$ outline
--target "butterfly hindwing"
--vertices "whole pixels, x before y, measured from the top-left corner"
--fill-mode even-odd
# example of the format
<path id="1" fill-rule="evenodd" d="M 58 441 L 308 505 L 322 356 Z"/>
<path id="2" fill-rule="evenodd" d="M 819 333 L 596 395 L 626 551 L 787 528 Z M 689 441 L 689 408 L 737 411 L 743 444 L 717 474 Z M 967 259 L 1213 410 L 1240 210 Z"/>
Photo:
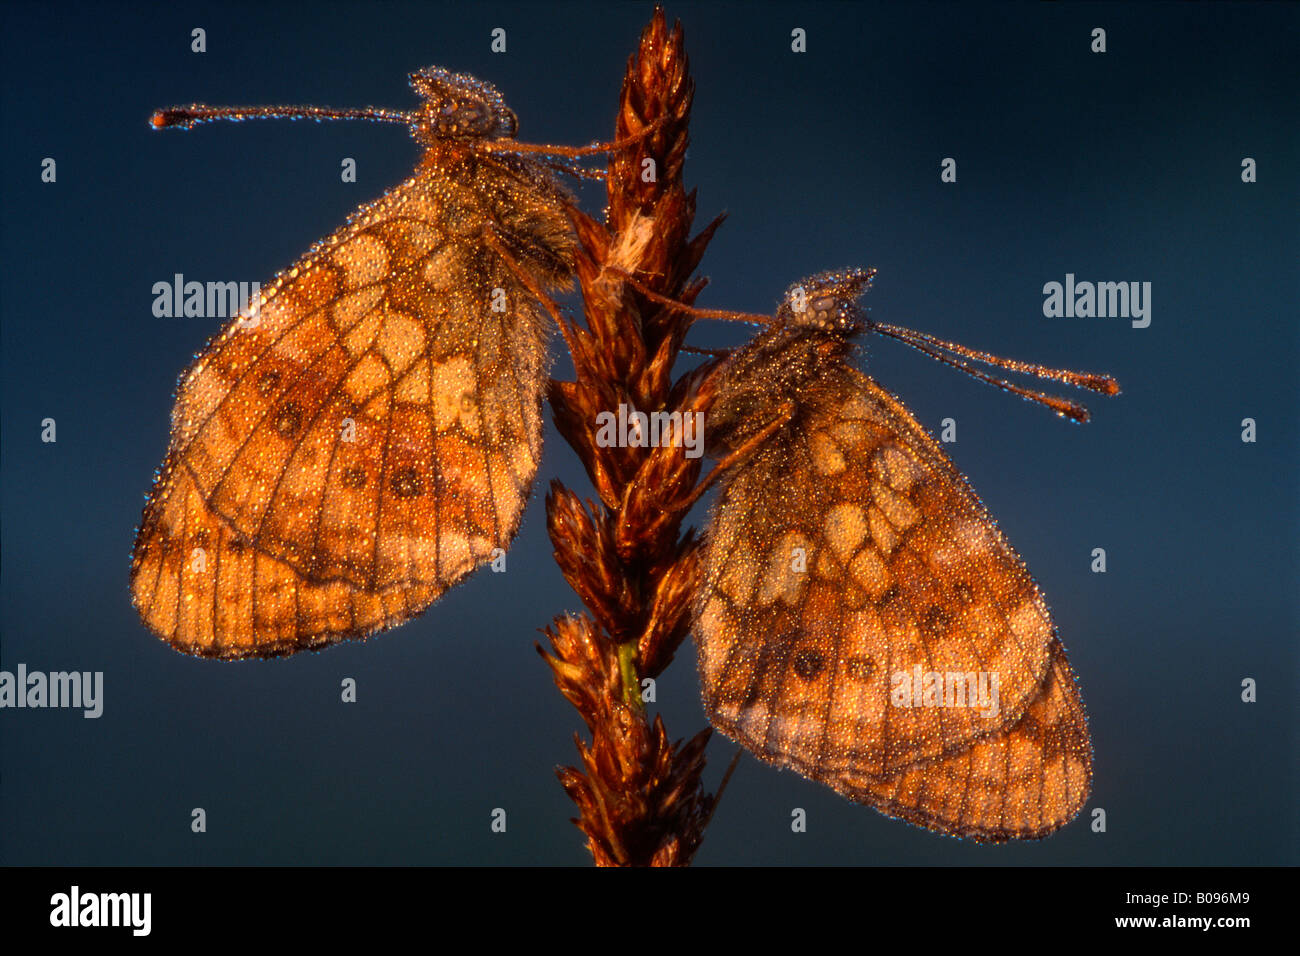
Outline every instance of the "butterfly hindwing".
<path id="1" fill-rule="evenodd" d="M 182 652 L 227 659 L 277 656 L 367 634 L 406 620 L 433 601 L 441 590 L 431 587 L 395 587 L 371 593 L 341 581 L 319 584 L 307 580 L 289 565 L 253 549 L 210 510 L 187 472 L 168 462 L 157 480 L 138 535 L 132 570 L 133 600 L 148 626 Z"/>
<path id="2" fill-rule="evenodd" d="M 1077 688 L 1039 588 L 962 475 L 901 402 L 847 362 L 853 336 L 871 327 L 853 302 L 871 284 L 872 271 L 821 274 L 791 288 L 772 325 L 718 366 L 710 448 L 732 454 L 709 525 L 694 619 L 705 708 L 713 725 L 766 761 L 798 771 L 883 812 L 941 832 L 986 841 L 1038 837 L 1057 829 L 1076 814 L 1090 790 L 1092 749 Z"/>
<path id="3" fill-rule="evenodd" d="M 1052 663 L 1040 692 L 1018 722 L 1003 731 L 981 738 L 967 748 L 882 777 L 847 774 L 838 788 L 853 799 L 870 804 L 884 813 L 943 833 L 985 842 L 1040 838 L 1060 828 L 1078 813 L 1091 790 L 1092 754 L 1086 717 L 1075 679 L 1059 641 L 1052 641 Z"/>
<path id="4" fill-rule="evenodd" d="M 819 388 L 815 406 L 802 408 L 789 425 L 728 477 L 711 524 L 700 610 L 701 665 L 707 706 L 721 727 L 768 757 L 826 779 L 847 773 L 885 774 L 963 746 L 1019 717 L 1035 694 L 1047 670 L 1052 629 L 1041 594 L 966 483 L 905 409 L 864 375 L 844 365 L 840 384 Z M 999 713 L 989 718 L 973 707 L 894 707 L 889 702 L 895 674 L 911 674 L 918 665 L 923 672 L 980 671 L 999 674 Z"/>

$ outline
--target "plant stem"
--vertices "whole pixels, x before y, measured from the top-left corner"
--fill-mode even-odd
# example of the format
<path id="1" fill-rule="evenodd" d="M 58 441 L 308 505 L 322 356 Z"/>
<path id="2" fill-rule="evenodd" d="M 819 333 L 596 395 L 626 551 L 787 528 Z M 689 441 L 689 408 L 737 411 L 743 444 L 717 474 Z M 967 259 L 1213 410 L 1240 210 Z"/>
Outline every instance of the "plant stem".
<path id="1" fill-rule="evenodd" d="M 705 283 L 690 279 L 720 219 L 690 239 L 696 203 L 681 182 L 693 88 L 679 24 L 670 33 L 662 9 L 657 9 L 627 67 L 614 139 L 619 142 L 654 127 L 634 148 L 612 151 L 607 175 L 608 209 L 604 225 L 573 209 L 571 214 L 580 244 L 576 268 L 584 299 L 585 325 L 561 318 L 576 370 L 573 382 L 552 382 L 549 398 L 557 428 L 583 461 L 599 501 L 584 500 L 556 481 L 547 498 L 548 527 L 559 566 L 585 606 L 586 614 L 559 616 L 547 630 L 552 649 L 542 652 L 562 693 L 578 709 L 591 735 L 591 744 L 577 740 L 582 767 L 562 767 L 557 774 L 580 811 L 576 820 L 598 865 L 685 865 L 693 858 L 716 800 L 701 787 L 708 728 L 685 742 L 670 742 L 661 717 L 650 720 L 641 697 L 641 680 L 658 678 L 688 632 L 699 567 L 699 543 L 692 529 L 681 530 L 689 496 L 699 478 L 700 459 L 686 459 L 683 447 L 604 447 L 596 441 L 597 415 L 620 410 L 706 412 L 701 369 L 673 380 L 672 368 L 691 320 L 685 313 L 639 292 L 622 278 L 631 273 L 658 298 L 690 304 Z"/>

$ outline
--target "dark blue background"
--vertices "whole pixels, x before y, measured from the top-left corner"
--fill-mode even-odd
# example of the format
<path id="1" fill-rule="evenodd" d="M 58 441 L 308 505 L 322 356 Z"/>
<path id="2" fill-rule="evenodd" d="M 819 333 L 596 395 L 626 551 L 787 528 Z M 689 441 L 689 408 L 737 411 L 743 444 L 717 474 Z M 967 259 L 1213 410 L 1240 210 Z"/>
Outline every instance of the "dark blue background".
<path id="1" fill-rule="evenodd" d="M 868 368 L 933 428 L 948 415 L 959 422 L 953 454 L 1045 589 L 1090 710 L 1097 774 L 1088 812 L 1043 843 L 981 848 L 890 821 L 801 778 L 744 760 L 706 837 L 700 863 L 1292 863 L 1296 862 L 1297 401 L 1296 5 L 741 6 L 672 4 L 684 24 L 698 88 L 687 183 L 699 188 L 700 224 L 724 208 L 731 215 L 705 260 L 707 306 L 768 312 L 789 282 L 827 267 L 878 266 L 872 315 L 1013 357 L 1116 374 L 1125 394 L 1089 400 L 1096 420 L 1079 428 L 884 341 L 869 342 Z M 577 720 L 531 647 L 541 626 L 578 603 L 551 562 L 540 497 L 533 501 L 504 575 L 478 574 L 418 620 L 373 640 L 275 662 L 226 665 L 179 656 L 143 629 L 127 598 L 132 531 L 166 442 L 174 380 L 218 323 L 153 317 L 151 285 L 172 278 L 267 280 L 364 202 L 408 175 L 419 153 L 400 127 L 269 122 L 155 134 L 145 124 L 152 108 L 184 102 L 411 106 L 405 73 L 434 63 L 496 83 L 520 117 L 522 139 L 575 145 L 610 134 L 624 64 L 651 9 L 648 4 L 493 7 L 310 4 L 294 7 L 4 5 L 3 36 L 3 510 L 0 665 L 104 671 L 106 704 L 99 721 L 59 711 L 1 711 L 0 861 L 7 863 L 582 863 L 587 857 L 551 768 L 573 760 Z M 1041 287 L 1070 271 L 1081 279 L 1152 281 L 1153 323 L 1141 331 L 1118 319 L 1044 319 Z M 658 707 L 675 737 L 704 726 L 690 646 L 660 683 Z M 550 430 L 543 476 L 586 487 L 578 462 Z M 700 327 L 698 345 L 736 344 L 742 328 Z M 733 749 L 718 738 L 710 751 L 713 782 Z M 339 681 L 357 678 L 359 703 L 339 703 Z M 1109 53 L 1089 53 L 1092 27 L 1107 28 Z M 940 183 L 939 161 L 958 158 L 958 184 Z M 1259 680 L 1259 703 L 1239 702 L 1242 678 Z M 356 157 L 360 181 L 340 183 L 340 159 Z M 1109 573 L 1089 573 L 1092 548 L 1107 549 Z M 207 809 L 208 833 L 190 833 L 190 808 Z M 507 28 L 508 53 L 489 53 L 489 32 Z M 192 27 L 207 28 L 208 53 L 189 52 Z M 1258 160 L 1259 183 L 1240 182 L 1242 157 Z M 808 833 L 790 833 L 791 808 L 808 810 Z M 789 52 L 794 26 L 808 30 L 808 54 Z M 507 834 L 489 832 L 493 807 L 508 809 Z M 1108 833 L 1089 832 L 1091 808 L 1107 810 Z M 39 441 L 44 417 L 58 420 L 58 444 Z M 1245 416 L 1258 420 L 1258 444 L 1239 441 Z M 57 184 L 39 181 L 45 156 L 58 160 Z"/>

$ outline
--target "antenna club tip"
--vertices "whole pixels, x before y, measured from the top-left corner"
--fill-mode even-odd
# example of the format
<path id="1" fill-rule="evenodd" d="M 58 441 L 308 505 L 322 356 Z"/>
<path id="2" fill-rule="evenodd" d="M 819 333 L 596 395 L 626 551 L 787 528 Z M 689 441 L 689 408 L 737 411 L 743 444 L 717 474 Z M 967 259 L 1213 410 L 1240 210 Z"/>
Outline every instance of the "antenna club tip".
<path id="1" fill-rule="evenodd" d="M 1112 396 L 1119 394 L 1121 390 L 1118 381 L 1109 375 L 1103 374 L 1085 374 L 1078 377 L 1070 383 L 1105 395 Z"/>
<path id="2" fill-rule="evenodd" d="M 149 118 L 149 125 L 155 129 L 161 129 L 179 126 L 184 127 L 192 123 L 192 116 L 185 110 L 173 108 L 156 110 Z"/>

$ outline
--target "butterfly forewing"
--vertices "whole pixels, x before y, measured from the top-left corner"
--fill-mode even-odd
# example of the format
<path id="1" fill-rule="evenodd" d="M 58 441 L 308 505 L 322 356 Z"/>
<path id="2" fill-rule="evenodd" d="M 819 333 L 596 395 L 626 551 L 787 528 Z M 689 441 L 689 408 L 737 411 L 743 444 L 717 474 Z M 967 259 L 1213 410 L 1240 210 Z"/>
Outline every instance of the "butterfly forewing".
<path id="1" fill-rule="evenodd" d="M 276 280 L 252 315 L 234 320 L 199 356 L 178 389 L 171 446 L 137 536 L 132 573 L 133 599 L 150 627 L 181 649 L 219 657 L 285 653 L 390 626 L 418 612 L 513 539 L 542 449 L 540 403 L 547 369 L 548 319 L 517 273 L 523 269 L 538 288 L 555 288 L 570 281 L 574 242 L 561 206 L 565 195 L 541 165 L 518 157 L 476 154 L 469 144 L 432 145 L 415 177 L 353 214 L 348 223 Z"/>

